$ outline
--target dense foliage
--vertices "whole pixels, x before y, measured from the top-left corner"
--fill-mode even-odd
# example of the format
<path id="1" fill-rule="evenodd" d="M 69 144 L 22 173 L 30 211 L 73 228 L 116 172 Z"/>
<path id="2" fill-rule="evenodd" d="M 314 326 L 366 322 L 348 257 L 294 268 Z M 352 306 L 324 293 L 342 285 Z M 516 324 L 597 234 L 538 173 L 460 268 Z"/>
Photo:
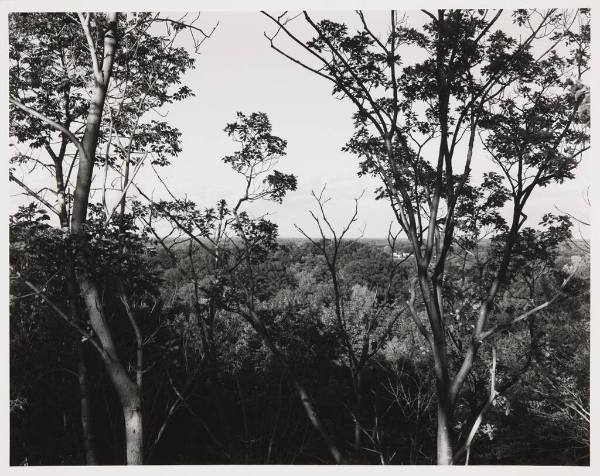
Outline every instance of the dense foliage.
<path id="1" fill-rule="evenodd" d="M 328 453 L 302 411 L 287 372 L 248 323 L 231 311 L 219 310 L 213 326 L 216 372 L 207 357 L 200 314 L 209 312 L 203 294 L 198 308 L 190 269 L 207 281 L 212 260 L 200 246 L 178 245 L 171 250 L 179 265 L 151 239 L 139 237 L 128 255 L 129 268 L 120 270 L 134 282 L 156 282 L 160 291 L 160 303 L 151 314 L 144 306 L 153 306 L 144 291 L 152 292 L 149 285 L 135 294 L 140 325 L 144 330 L 148 366 L 144 384 L 144 410 L 148 417 L 148 461 L 154 463 L 328 463 Z M 277 247 L 256 269 L 264 320 L 271 336 L 292 364 L 292 371 L 302 380 L 335 440 L 356 463 L 432 464 L 435 451 L 435 396 L 426 343 L 408 317 L 397 320 L 365 369 L 361 421 L 362 442 L 359 450 L 353 449 L 353 390 L 349 362 L 332 311 L 333 295 L 325 261 L 311 243 L 300 240 L 279 240 Z M 589 304 L 580 291 L 589 288 L 589 277 L 581 274 L 559 302 L 501 338 L 497 344 L 499 384 L 510 383 L 487 414 L 476 439 L 473 463 L 495 464 L 586 464 L 589 460 L 589 436 L 576 409 L 589 406 Z M 11 290 L 11 419 L 13 464 L 82 464 L 82 454 L 77 395 L 77 359 L 71 334 L 44 303 L 15 280 Z M 373 314 L 387 285 L 390 270 L 397 265 L 385 240 L 348 242 L 341 253 L 339 266 L 349 326 L 360 333 L 360 321 Z M 42 215 L 30 206 L 11 220 L 11 264 L 23 275 L 47 283 L 46 290 L 56 304 L 64 308 L 59 280 L 51 280 L 60 243 Z M 118 417 L 113 408 L 115 396 L 97 358 L 92 355 L 93 410 L 102 464 L 122 461 Z M 555 247 L 554 260 L 545 263 L 545 273 L 531 298 L 525 276 L 503 295 L 503 306 L 522 306 L 520 294 L 539 302 L 556 291 L 559 277 L 582 253 L 563 242 Z M 463 404 L 467 413 L 487 392 L 487 370 L 484 365 L 471 382 L 469 395 Z M 402 263 L 390 290 L 391 299 L 406 300 L 411 264 Z M 111 322 L 120 331 L 122 352 L 133 360 L 130 331 L 115 302 Z M 107 300 L 116 275 L 114 265 L 103 270 Z M 103 254 L 110 256 L 110 230 L 97 238 L 104 243 Z M 455 329 L 470 325 L 457 315 Z"/>

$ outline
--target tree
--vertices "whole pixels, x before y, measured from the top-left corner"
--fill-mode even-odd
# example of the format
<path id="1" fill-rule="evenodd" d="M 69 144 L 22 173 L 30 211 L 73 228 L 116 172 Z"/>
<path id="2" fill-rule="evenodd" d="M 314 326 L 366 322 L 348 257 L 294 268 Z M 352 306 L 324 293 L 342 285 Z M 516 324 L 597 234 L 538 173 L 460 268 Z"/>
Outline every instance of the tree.
<path id="1" fill-rule="evenodd" d="M 265 346 L 283 367 L 293 383 L 310 423 L 322 438 L 335 461 L 342 462 L 344 458 L 318 416 L 307 391 L 295 374 L 284 350 L 278 344 L 269 325 L 271 312 L 265 298 L 265 291 L 260 288 L 256 269 L 277 247 L 277 226 L 263 217 L 253 218 L 243 209 L 244 205 L 264 199 L 281 203 L 287 192 L 296 189 L 296 177 L 274 169 L 278 161 L 285 153 L 286 141 L 272 134 L 270 121 L 265 113 L 254 113 L 248 116 L 238 112 L 237 122 L 228 124 L 224 131 L 241 147 L 236 153 L 224 157 L 223 161 L 244 179 L 243 194 L 232 208 L 223 200 L 219 201 L 216 207 L 200 212 L 192 201 L 175 199 L 170 202 L 154 202 L 147 197 L 155 211 L 165 218 L 203 250 L 210 261 L 207 270 L 209 274 L 202 277 L 204 285 L 200 287 L 198 276 L 194 277 L 194 291 L 199 314 L 207 331 L 203 331 L 203 335 L 208 336 L 218 314 L 225 311 L 241 317 L 255 330 Z M 165 240 L 160 240 L 167 250 Z"/>
<path id="2" fill-rule="evenodd" d="M 355 200 L 354 213 L 340 232 L 336 232 L 325 211 L 325 204 L 330 200 L 323 197 L 325 186 L 318 195 L 312 193 L 319 210 L 317 214 L 309 211 L 319 231 L 319 239 L 312 239 L 302 228 L 296 227 L 312 244 L 325 261 L 329 275 L 333 296 L 332 300 L 333 304 L 326 312 L 330 317 L 324 320 L 330 321 L 336 329 L 341 345 L 345 352 L 345 359 L 350 371 L 354 401 L 352 416 L 354 421 L 354 449 L 358 452 L 361 448 L 362 421 L 362 397 L 365 392 L 364 383 L 364 371 L 372 359 L 390 338 L 390 334 L 398 319 L 405 310 L 403 305 L 397 310 L 391 294 L 391 287 L 398 268 L 398 263 L 390 269 L 385 292 L 381 296 L 364 286 L 354 285 L 350 291 L 341 278 L 338 260 L 343 256 L 350 242 L 345 236 L 357 219 L 359 198 Z M 397 236 L 392 235 L 390 228 L 389 238 L 392 260 Z"/>
<path id="3" fill-rule="evenodd" d="M 482 10 L 439 10 L 435 13 L 423 10 L 425 24 L 411 27 L 408 17 L 400 18 L 394 10 L 389 14 L 389 30 L 380 37 L 370 28 L 364 12 L 357 12 L 359 23 L 354 33 L 348 25 L 325 19 L 317 22 L 306 11 L 292 17 L 285 13 L 278 16 L 263 12 L 277 27 L 275 34 L 265 35 L 275 51 L 314 74 L 332 82 L 334 94 L 353 102 L 355 133 L 344 149 L 360 157 L 360 174 L 373 174 L 383 182 L 378 196 L 389 201 L 396 218 L 412 247 L 420 299 L 428 317 L 425 324 L 415 312 L 412 318 L 429 343 L 434 362 L 438 402 L 437 464 L 453 464 L 454 458 L 456 406 L 483 342 L 492 338 L 501 328 L 494 324 L 496 298 L 510 280 L 509 267 L 519 233 L 526 220 L 526 205 L 534 190 L 570 179 L 582 153 L 589 147 L 586 121 L 579 113 L 586 94 L 565 93 L 569 76 L 580 80 L 589 66 L 589 10 L 549 10 L 518 10 L 511 13 L 511 25 L 498 29 L 507 12 Z M 488 215 L 485 225 L 501 244 L 500 260 L 492 262 L 492 274 L 477 302 L 472 303 L 474 323 L 468 345 L 456 367 L 449 359 L 447 319 L 450 311 L 444 284 L 449 278 L 448 265 L 457 242 L 460 205 L 471 198 L 471 162 L 481 155 L 475 144 L 477 139 L 500 172 L 484 178 L 484 186 L 493 195 L 485 205 Z M 291 30 L 292 21 L 300 16 L 315 36 L 307 42 Z M 282 36 L 300 53 L 289 53 L 280 46 Z M 498 211 L 505 206 L 510 209 L 508 222 Z M 472 231 L 480 238 L 481 224 Z"/>
<path id="4" fill-rule="evenodd" d="M 34 148 L 44 147 L 51 159 L 50 166 L 19 152 L 13 160 L 18 163 L 38 162 L 53 175 L 58 208 L 52 205 L 41 192 L 36 192 L 11 172 L 10 177 L 30 195 L 58 216 L 65 238 L 72 250 L 67 256 L 64 272 L 67 278 L 71 317 L 66 316 L 54 305 L 55 311 L 77 328 L 80 297 L 94 334 L 83 333 L 100 355 L 120 400 L 123 412 L 126 440 L 126 459 L 129 464 L 141 464 L 143 452 L 141 381 L 142 369 L 141 337 L 123 287 L 118 292 L 125 313 L 135 331 L 138 348 L 135 380 L 129 374 L 116 346 L 113 334 L 105 316 L 95 271 L 94 254 L 87 218 L 95 164 L 104 163 L 104 183 L 101 188 L 105 225 L 110 223 L 117 205 L 109 209 L 106 198 L 108 169 L 120 158 L 124 169 L 117 204 L 121 205 L 121 218 L 124 218 L 126 194 L 132 179 L 129 175 L 130 163 L 136 164 L 134 175 L 149 153 L 157 164 L 167 164 L 169 156 L 179 153 L 179 132 L 160 121 L 141 121 L 144 113 L 191 95 L 188 87 L 169 90 L 194 63 L 185 49 L 172 47 L 178 31 L 200 31 L 204 40 L 209 36 L 191 23 L 162 17 L 158 14 L 124 15 L 109 13 L 103 15 L 91 14 L 15 14 L 11 16 L 11 64 L 10 73 L 11 135 Z M 165 36 L 149 34 L 150 27 L 161 22 L 171 26 Z M 69 194 L 71 171 L 77 166 L 73 196 Z M 120 238 L 128 233 L 121 219 L 122 234 L 116 238 L 124 251 L 127 243 Z M 110 152 L 113 137 L 120 148 L 115 158 Z M 82 420 L 86 436 L 91 430 L 87 426 L 82 397 Z M 91 447 L 86 451 L 88 463 L 97 462 Z M 28 286 L 36 293 L 43 295 L 43 291 L 32 282 Z M 58 133 L 59 151 L 53 149 L 53 137 Z M 98 148 L 106 144 L 105 157 L 99 157 Z M 64 164 L 70 158 L 69 169 L 65 177 Z M 72 146 L 75 153 L 67 153 Z"/>

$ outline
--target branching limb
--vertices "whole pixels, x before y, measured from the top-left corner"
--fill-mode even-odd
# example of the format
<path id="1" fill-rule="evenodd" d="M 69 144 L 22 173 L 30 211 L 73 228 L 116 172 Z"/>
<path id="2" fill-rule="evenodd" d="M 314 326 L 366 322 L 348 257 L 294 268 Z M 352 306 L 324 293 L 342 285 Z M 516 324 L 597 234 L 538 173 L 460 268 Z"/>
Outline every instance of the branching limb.
<path id="1" fill-rule="evenodd" d="M 60 212 L 52 205 L 45 199 L 43 198 L 41 194 L 34 191 L 30 188 L 23 182 L 17 178 L 9 171 L 9 180 L 14 182 L 20 186 L 24 191 L 25 189 L 26 194 L 34 198 L 47 207 L 47 208 L 58 216 L 60 216 Z"/>
<path id="2" fill-rule="evenodd" d="M 90 55 L 95 79 L 98 84 L 103 84 L 103 77 L 99 65 L 96 50 L 94 45 L 94 41 L 91 35 L 89 28 L 89 24 L 91 16 L 91 13 L 86 14 L 79 12 L 77 14 L 86 38 Z"/>
<path id="3" fill-rule="evenodd" d="M 417 327 L 421 333 L 433 348 L 434 343 L 432 336 L 423 323 L 419 317 L 417 313 L 415 308 L 416 292 L 417 279 L 412 279 L 410 285 L 410 297 L 407 303 L 410 313 L 411 317 L 417 326 Z"/>
<path id="4" fill-rule="evenodd" d="M 44 291 L 29 281 L 21 277 L 22 276 L 17 272 L 17 276 L 22 279 L 25 284 L 37 295 L 41 297 L 57 314 L 62 319 L 70 326 L 76 330 L 84 339 L 89 341 L 93 345 L 103 358 L 109 358 L 107 354 L 104 350 L 95 340 L 92 335 L 87 332 L 84 328 L 72 320 L 48 297 Z"/>
<path id="5" fill-rule="evenodd" d="M 122 285 L 119 293 L 119 297 L 125 309 L 129 321 L 135 334 L 136 344 L 136 382 L 140 390 L 142 386 L 143 370 L 143 340 L 141 331 L 137 322 L 131 310 L 125 291 Z"/>
<path id="6" fill-rule="evenodd" d="M 77 148 L 78 152 L 84 157 L 89 160 L 86 152 L 81 142 L 77 138 L 74 133 L 64 126 L 36 111 L 23 104 L 12 96 L 8 99 L 10 103 L 26 112 L 31 115 L 45 122 L 52 127 L 66 135 Z"/>
<path id="7" fill-rule="evenodd" d="M 469 461 L 471 444 L 482 422 L 484 414 L 486 413 L 498 394 L 496 391 L 495 383 L 496 379 L 496 366 L 497 360 L 495 346 L 492 349 L 492 364 L 490 370 L 490 391 L 489 396 L 478 415 L 470 431 L 467 439 L 464 445 L 454 454 L 454 461 L 456 462 L 459 457 L 464 453 L 466 453 L 465 465 L 468 465 Z"/>
<path id="8" fill-rule="evenodd" d="M 107 215 L 105 222 L 105 227 L 109 224 L 112 217 L 118 206 L 123 202 L 130 187 L 137 174 L 141 168 L 143 163 L 148 155 L 147 151 L 142 158 L 136 165 L 132 174 L 132 176 L 128 181 L 121 193 L 120 197 Z"/>
<path id="9" fill-rule="evenodd" d="M 548 307 L 561 297 L 562 293 L 561 292 L 575 275 L 579 269 L 579 266 L 576 266 L 569 276 L 565 278 L 559 289 L 555 294 L 553 298 L 516 317 L 515 317 L 506 323 L 496 325 L 481 334 L 480 337 L 481 341 L 503 330 L 505 330 L 513 326 L 513 325 L 526 319 L 532 315 Z"/>

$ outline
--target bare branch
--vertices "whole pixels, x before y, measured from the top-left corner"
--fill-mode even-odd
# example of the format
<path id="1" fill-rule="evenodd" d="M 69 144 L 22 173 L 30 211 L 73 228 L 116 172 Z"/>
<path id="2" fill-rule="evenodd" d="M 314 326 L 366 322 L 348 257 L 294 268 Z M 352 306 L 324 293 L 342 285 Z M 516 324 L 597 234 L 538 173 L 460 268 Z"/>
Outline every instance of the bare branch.
<path id="1" fill-rule="evenodd" d="M 496 325 L 481 334 L 479 338 L 482 341 L 496 333 L 509 328 L 515 324 L 526 319 L 532 315 L 548 307 L 561 297 L 562 293 L 561 292 L 575 275 L 579 269 L 579 265 L 577 265 L 573 271 L 568 275 L 562 283 L 559 289 L 555 294 L 553 298 L 516 317 L 505 323 Z"/>
<path id="2" fill-rule="evenodd" d="M 18 277 L 22 279 L 25 284 L 37 295 L 41 297 L 57 314 L 62 319 L 70 326 L 76 330 L 84 339 L 90 341 L 103 358 L 108 359 L 108 355 L 105 351 L 85 329 L 71 319 L 47 296 L 45 292 L 29 281 L 23 278 L 20 273 L 16 273 Z"/>
<path id="3" fill-rule="evenodd" d="M 411 317 L 417 326 L 417 327 L 421 333 L 430 344 L 433 347 L 433 339 L 430 333 L 425 327 L 423 323 L 419 317 L 414 306 L 416 298 L 416 286 L 417 280 L 412 278 L 410 285 L 410 298 L 407 302 Z"/>
<path id="4" fill-rule="evenodd" d="M 141 390 L 142 385 L 143 371 L 143 340 L 141 331 L 132 312 L 124 289 L 122 283 L 120 283 L 119 297 L 125 309 L 129 321 L 135 334 L 136 342 L 136 353 L 137 357 L 136 366 L 136 383 Z"/>
<path id="5" fill-rule="evenodd" d="M 60 215 L 60 212 L 52 205 L 46 200 L 38 193 L 34 191 L 30 188 L 23 182 L 15 177 L 12 172 L 9 172 L 9 180 L 17 183 L 20 187 L 24 189 L 27 194 L 28 195 L 34 198 L 47 207 L 54 213 L 58 216 Z"/>
<path id="6" fill-rule="evenodd" d="M 496 369 L 497 358 L 496 357 L 496 348 L 492 347 L 492 364 L 490 370 L 490 391 L 489 396 L 472 426 L 465 444 L 455 453 L 454 458 L 455 463 L 461 455 L 466 452 L 465 465 L 468 465 L 469 461 L 471 444 L 482 422 L 483 416 L 495 399 L 498 394 L 495 389 Z"/>
<path id="7" fill-rule="evenodd" d="M 103 84 L 103 77 L 99 65 L 96 50 L 94 45 L 94 41 L 91 35 L 89 28 L 89 22 L 91 17 L 91 13 L 85 14 L 78 12 L 77 14 L 85 35 L 87 41 L 93 69 L 95 79 L 98 84 Z"/>

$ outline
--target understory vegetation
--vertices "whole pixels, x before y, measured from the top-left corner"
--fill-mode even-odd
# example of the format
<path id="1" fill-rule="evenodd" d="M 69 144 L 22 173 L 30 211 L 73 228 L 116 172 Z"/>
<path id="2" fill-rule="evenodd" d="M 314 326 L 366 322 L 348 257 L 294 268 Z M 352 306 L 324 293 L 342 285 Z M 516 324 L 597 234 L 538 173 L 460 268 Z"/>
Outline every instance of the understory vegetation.
<path id="1" fill-rule="evenodd" d="M 255 267 L 258 307 L 266 331 L 283 357 L 275 357 L 252 326 L 236 313 L 213 301 L 205 289 L 215 276 L 210 255 L 195 243 L 173 245 L 168 254 L 156 241 L 130 231 L 127 258 L 116 262 L 114 235 L 105 232 L 94 239 L 103 254 L 97 272 L 110 324 L 115 330 L 124 359 L 135 362 L 135 339 L 118 300 L 111 298 L 120 282 L 130 290 L 130 300 L 144 338 L 143 412 L 146 417 L 146 453 L 148 463 L 206 463 L 301 464 L 330 463 L 328 450 L 308 420 L 294 389 L 294 380 L 300 380 L 330 435 L 351 463 L 428 464 L 435 463 L 435 389 L 427 343 L 404 310 L 411 295 L 407 285 L 414 272 L 409 261 L 393 258 L 387 240 L 349 240 L 343 244 L 337 264 L 347 336 L 342 336 L 335 319 L 334 294 L 325 258 L 308 240 L 283 240 Z M 504 291 L 498 311 L 507 315 L 531 302 L 542 302 L 560 291 L 562 299 L 501 335 L 495 343 L 497 394 L 474 438 L 472 464 L 589 464 L 589 365 L 589 276 L 585 262 L 565 290 L 559 285 L 584 253 L 572 243 L 557 244 L 553 259 L 531 272 L 539 276 L 532 288 L 527 275 L 517 277 Z M 11 464 L 81 464 L 85 461 L 82 445 L 77 364 L 83 350 L 88 367 L 88 385 L 99 463 L 110 464 L 124 460 L 121 416 L 115 410 L 117 398 L 92 347 L 75 332 L 68 332 L 44 299 L 31 295 L 30 289 L 16 281 L 12 283 L 11 320 Z M 11 220 L 11 265 L 27 278 L 42 283 L 52 302 L 66 308 L 64 283 L 59 276 L 64 250 L 59 231 L 47 226 L 47 216 L 29 206 Z M 459 405 L 465 423 L 455 429 L 463 437 L 480 405 L 489 397 L 491 350 L 487 347 Z M 463 346 L 473 318 L 458 309 L 450 317 L 453 346 Z M 353 382 L 346 343 L 360 353 L 365 340 L 369 356 L 363 365 L 360 395 Z M 448 284 L 453 300 L 461 300 L 460 273 L 477 273 L 477 262 L 469 261 Z M 489 244 L 478 258 L 482 263 L 491 251 Z M 459 252 L 452 258 L 458 268 L 464 264 Z M 217 307 L 210 323 L 205 322 L 211 306 Z M 410 250 L 406 243 L 397 243 L 395 250 Z M 359 440 L 355 441 L 357 421 Z"/>

